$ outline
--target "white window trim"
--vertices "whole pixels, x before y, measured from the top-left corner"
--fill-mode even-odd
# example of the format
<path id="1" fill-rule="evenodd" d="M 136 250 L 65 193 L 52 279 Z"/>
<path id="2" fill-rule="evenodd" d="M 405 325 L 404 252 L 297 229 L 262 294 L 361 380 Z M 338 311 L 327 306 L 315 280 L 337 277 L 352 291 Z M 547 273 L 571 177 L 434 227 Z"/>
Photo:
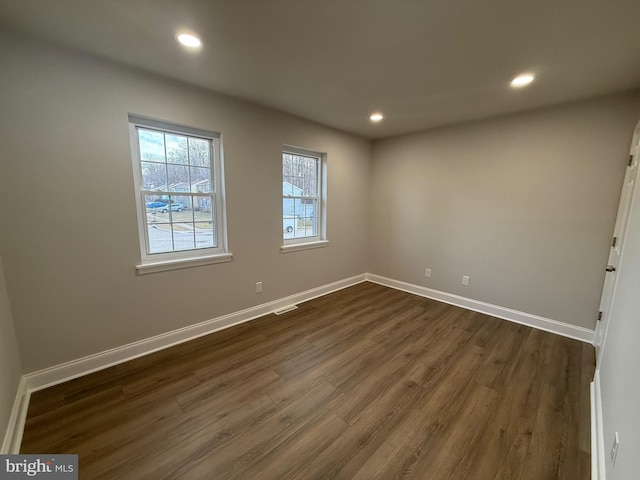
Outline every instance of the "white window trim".
<path id="1" fill-rule="evenodd" d="M 282 239 L 281 253 L 285 253 L 310 249 L 329 246 L 329 242 L 326 235 L 327 213 L 327 157 L 326 153 L 288 145 L 283 145 L 281 156 L 286 153 L 316 158 L 318 159 L 318 170 L 317 178 L 320 184 L 318 187 L 318 200 L 317 225 L 318 234 L 314 236 L 301 238 Z"/>
<path id="2" fill-rule="evenodd" d="M 226 214 L 224 184 L 224 166 L 220 134 L 196 128 L 179 125 L 169 122 L 157 120 L 137 115 L 129 114 L 129 127 L 133 168 L 134 186 L 140 247 L 140 263 L 135 267 L 139 274 L 154 273 L 159 271 L 170 270 L 231 261 L 234 256 L 228 251 Z M 147 224 L 145 220 L 146 210 L 142 182 L 141 162 L 137 127 L 148 129 L 154 129 L 159 131 L 203 138 L 210 140 L 212 145 L 211 166 L 213 178 L 212 195 L 216 207 L 214 220 L 215 234 L 218 243 L 217 247 L 186 250 L 149 254 L 148 249 L 148 239 Z M 177 197 L 186 193 L 190 196 L 193 192 L 173 192 Z"/>
<path id="3" fill-rule="evenodd" d="M 325 247 L 329 245 L 330 242 L 327 240 L 321 240 L 319 241 L 315 241 L 303 243 L 294 244 L 290 244 L 281 246 L 281 252 L 286 253 L 317 248 Z"/>
<path id="4" fill-rule="evenodd" d="M 193 258 L 178 259 L 154 262 L 136 265 L 136 269 L 139 274 L 145 274 L 154 273 L 162 271 L 172 270 L 212 264 L 230 262 L 233 258 L 233 254 L 229 253 L 222 253 L 224 254 L 197 257 Z"/>

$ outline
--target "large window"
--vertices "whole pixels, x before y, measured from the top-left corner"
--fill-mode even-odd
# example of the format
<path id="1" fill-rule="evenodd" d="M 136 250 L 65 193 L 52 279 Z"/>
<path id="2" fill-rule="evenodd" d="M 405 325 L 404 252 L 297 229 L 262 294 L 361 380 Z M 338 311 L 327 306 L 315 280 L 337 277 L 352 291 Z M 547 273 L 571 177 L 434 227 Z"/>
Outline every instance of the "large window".
<path id="1" fill-rule="evenodd" d="M 142 265 L 138 266 L 139 270 L 145 270 L 145 265 L 167 263 L 175 266 L 177 261 L 207 258 L 209 263 L 227 260 L 224 226 L 224 210 L 222 190 L 222 169 L 218 134 L 137 117 L 129 116 L 136 186 Z"/>
<path id="2" fill-rule="evenodd" d="M 283 176 L 283 211 L 282 220 L 283 242 L 284 246 L 291 245 L 325 241 L 325 206 L 326 202 L 325 175 L 325 162 L 323 154 L 294 148 L 285 147 L 282 154 Z"/>

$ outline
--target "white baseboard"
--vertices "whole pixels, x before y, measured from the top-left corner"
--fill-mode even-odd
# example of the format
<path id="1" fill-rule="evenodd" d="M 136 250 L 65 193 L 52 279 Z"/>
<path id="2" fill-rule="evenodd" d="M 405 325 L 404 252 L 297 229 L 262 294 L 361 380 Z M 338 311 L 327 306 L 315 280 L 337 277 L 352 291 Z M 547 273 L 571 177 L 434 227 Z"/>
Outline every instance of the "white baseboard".
<path id="1" fill-rule="evenodd" d="M 591 404 L 591 450 L 592 472 L 592 480 L 606 480 L 605 460 L 604 451 L 604 442 L 603 423 L 601 397 L 599 370 L 595 370 L 594 381 L 590 384 Z"/>
<path id="2" fill-rule="evenodd" d="M 367 273 L 365 277 L 368 281 L 411 293 L 489 315 L 560 335 L 588 343 L 593 343 L 595 331 L 581 327 L 511 309 L 452 294 L 417 285 L 395 280 L 375 274 Z"/>
<path id="3" fill-rule="evenodd" d="M 20 447 L 29 404 L 30 393 L 26 387 L 26 382 L 24 376 L 20 380 L 18 387 L 8 424 L 6 433 L 0 450 L 0 454 L 18 454 Z"/>
<path id="4" fill-rule="evenodd" d="M 135 342 L 28 374 L 24 376 L 27 392 L 33 392 L 39 390 L 155 352 L 217 331 L 252 320 L 291 305 L 298 304 L 365 281 L 365 273 L 273 301 L 169 332 Z"/>

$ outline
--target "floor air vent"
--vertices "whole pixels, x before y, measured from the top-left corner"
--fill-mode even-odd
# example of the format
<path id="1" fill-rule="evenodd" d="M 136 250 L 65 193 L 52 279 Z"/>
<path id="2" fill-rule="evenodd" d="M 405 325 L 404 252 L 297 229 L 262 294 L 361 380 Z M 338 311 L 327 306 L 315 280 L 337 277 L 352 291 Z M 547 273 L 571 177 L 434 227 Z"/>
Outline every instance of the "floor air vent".
<path id="1" fill-rule="evenodd" d="M 298 308 L 296 305 L 289 305 L 291 306 L 287 306 L 274 311 L 273 313 L 277 315 L 281 315 L 288 312 L 292 311 Z"/>

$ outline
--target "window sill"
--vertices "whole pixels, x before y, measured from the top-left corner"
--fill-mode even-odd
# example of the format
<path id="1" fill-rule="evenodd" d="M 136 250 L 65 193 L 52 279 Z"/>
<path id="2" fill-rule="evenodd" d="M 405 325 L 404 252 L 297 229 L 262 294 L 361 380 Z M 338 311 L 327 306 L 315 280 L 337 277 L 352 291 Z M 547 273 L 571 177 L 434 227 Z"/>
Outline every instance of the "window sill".
<path id="1" fill-rule="evenodd" d="M 321 241 L 317 241 L 305 243 L 283 245 L 281 248 L 281 253 L 287 253 L 291 252 L 311 249 L 325 247 L 329 245 L 329 240 L 322 240 Z"/>
<path id="2" fill-rule="evenodd" d="M 212 264 L 230 262 L 233 257 L 233 253 L 224 253 L 222 254 L 211 255 L 202 257 L 188 258 L 161 261 L 136 265 L 137 274 L 147 274 L 170 270 L 180 269 Z"/>

